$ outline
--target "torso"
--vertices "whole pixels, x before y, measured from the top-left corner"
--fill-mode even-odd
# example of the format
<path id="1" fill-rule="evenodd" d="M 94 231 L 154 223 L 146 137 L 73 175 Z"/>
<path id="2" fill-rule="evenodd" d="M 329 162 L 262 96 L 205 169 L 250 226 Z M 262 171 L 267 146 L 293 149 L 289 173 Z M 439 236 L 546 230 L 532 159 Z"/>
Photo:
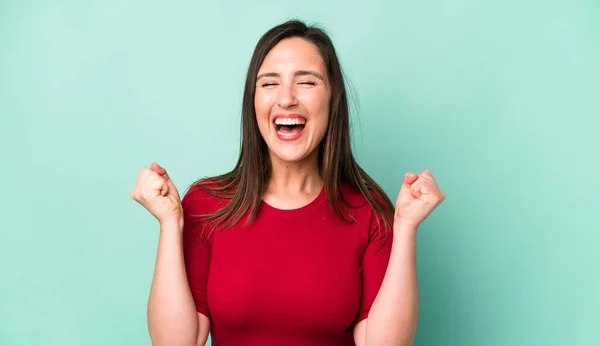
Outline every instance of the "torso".
<path id="1" fill-rule="evenodd" d="M 357 222 L 348 224 L 331 215 L 326 202 L 325 193 L 322 189 L 318 196 L 302 207 L 289 210 L 280 210 L 263 201 L 255 223 L 244 227 L 241 222 L 231 229 L 215 233 L 210 242 L 210 263 L 207 280 L 206 297 L 211 316 L 213 345 L 354 345 L 352 329 L 360 310 L 362 291 L 361 260 L 369 241 L 369 207 L 350 209 Z M 352 195 L 349 199 L 360 203 L 362 196 Z M 216 208 L 216 204 L 208 200 L 208 208 Z"/>

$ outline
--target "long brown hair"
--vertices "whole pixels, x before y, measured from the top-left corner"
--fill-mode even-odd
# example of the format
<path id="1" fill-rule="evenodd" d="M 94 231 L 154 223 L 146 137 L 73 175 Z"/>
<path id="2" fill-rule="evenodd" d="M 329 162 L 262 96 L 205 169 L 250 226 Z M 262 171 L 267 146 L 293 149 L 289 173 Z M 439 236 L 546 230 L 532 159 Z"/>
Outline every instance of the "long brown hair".
<path id="1" fill-rule="evenodd" d="M 388 227 L 391 228 L 394 206 L 384 191 L 356 162 L 351 149 L 349 112 L 346 88 L 341 68 L 332 41 L 323 30 L 296 20 L 290 20 L 267 31 L 257 43 L 248 69 L 243 98 L 241 133 L 241 148 L 239 158 L 233 170 L 228 173 L 194 182 L 205 191 L 216 197 L 230 200 L 225 206 L 213 213 L 205 216 L 204 220 L 210 220 L 215 224 L 213 230 L 219 226 L 232 227 L 248 213 L 247 222 L 252 222 L 256 216 L 271 175 L 271 163 L 268 148 L 259 131 L 254 104 L 255 89 L 257 74 L 267 54 L 279 41 L 294 37 L 300 37 L 316 45 L 325 63 L 332 90 L 331 96 L 328 128 L 318 148 L 318 157 L 319 173 L 323 179 L 329 208 L 344 221 L 350 222 L 344 210 L 349 206 L 340 191 L 341 182 L 345 182 L 364 195 L 367 201 Z M 381 198 L 381 201 L 373 196 L 373 192 Z"/>

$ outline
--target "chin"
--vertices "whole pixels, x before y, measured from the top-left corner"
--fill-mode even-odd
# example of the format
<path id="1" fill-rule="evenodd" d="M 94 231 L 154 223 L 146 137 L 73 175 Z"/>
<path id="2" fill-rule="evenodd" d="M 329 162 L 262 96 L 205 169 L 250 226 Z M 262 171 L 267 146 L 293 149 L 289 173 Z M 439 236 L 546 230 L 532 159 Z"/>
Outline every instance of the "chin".
<path id="1" fill-rule="evenodd" d="M 283 162 L 294 163 L 300 162 L 306 159 L 307 155 L 289 155 L 274 153 L 272 153 L 272 157 L 276 158 L 278 160 Z"/>
<path id="2" fill-rule="evenodd" d="M 309 152 L 302 152 L 296 151 L 292 152 L 291 150 L 272 150 L 270 155 L 280 161 L 292 163 L 295 163 L 304 161 L 311 156 Z"/>

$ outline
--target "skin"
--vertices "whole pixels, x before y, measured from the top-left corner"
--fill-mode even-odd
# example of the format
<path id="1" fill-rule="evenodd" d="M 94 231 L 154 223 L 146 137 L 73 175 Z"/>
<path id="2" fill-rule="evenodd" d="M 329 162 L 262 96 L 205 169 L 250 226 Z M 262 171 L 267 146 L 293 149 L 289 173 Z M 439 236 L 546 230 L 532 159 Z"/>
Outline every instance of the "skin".
<path id="1" fill-rule="evenodd" d="M 255 98 L 255 109 L 260 132 L 268 146 L 272 163 L 272 177 L 263 199 L 272 206 L 283 209 L 297 208 L 307 204 L 318 195 L 324 183 L 318 173 L 318 146 L 326 131 L 329 119 L 329 103 L 331 92 L 326 69 L 316 46 L 300 38 L 292 38 L 280 41 L 268 54 L 259 70 Z M 153 345 L 205 345 L 211 325 L 206 316 L 196 312 L 185 274 L 181 244 L 183 218 L 179 193 L 164 168 L 153 162 L 150 167 L 142 168 L 130 195 L 160 221 L 161 228 L 154 277 L 148 307 L 148 322 Z M 383 283 L 367 318 L 354 326 L 355 345 L 411 345 L 415 335 L 418 311 L 415 253 L 416 245 L 416 233 L 419 226 L 444 199 L 445 195 L 428 169 L 418 174 L 406 173 L 396 201 L 394 218 L 392 251 Z M 272 123 L 276 114 L 300 114 L 306 118 L 305 133 L 298 141 L 288 142 L 278 140 Z M 299 71 L 311 71 L 305 75 Z"/>
<path id="2" fill-rule="evenodd" d="M 255 97 L 255 111 L 260 132 L 269 149 L 272 166 L 272 177 L 263 199 L 267 203 L 282 209 L 293 209 L 309 203 L 321 190 L 323 183 L 318 173 L 318 147 L 327 130 L 329 118 L 329 105 L 331 97 L 331 90 L 324 61 L 315 45 L 301 38 L 290 38 L 279 42 L 267 55 L 259 69 Z M 273 123 L 274 117 L 278 114 L 299 114 L 306 118 L 305 132 L 300 139 L 290 142 L 283 141 L 277 138 Z"/>

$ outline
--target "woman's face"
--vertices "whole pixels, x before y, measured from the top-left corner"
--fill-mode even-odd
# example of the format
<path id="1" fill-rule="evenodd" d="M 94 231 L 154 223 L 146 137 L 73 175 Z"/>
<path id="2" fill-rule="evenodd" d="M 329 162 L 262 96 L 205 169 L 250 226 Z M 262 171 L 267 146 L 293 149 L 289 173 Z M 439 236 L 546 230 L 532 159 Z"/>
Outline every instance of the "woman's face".
<path id="1" fill-rule="evenodd" d="M 267 144 L 272 158 L 288 162 L 298 162 L 314 154 L 326 132 L 329 118 L 329 109 L 331 93 L 325 65 L 317 47 L 304 39 L 295 37 L 283 40 L 273 47 L 264 60 L 258 72 L 254 103 L 259 129 L 263 138 Z"/>

